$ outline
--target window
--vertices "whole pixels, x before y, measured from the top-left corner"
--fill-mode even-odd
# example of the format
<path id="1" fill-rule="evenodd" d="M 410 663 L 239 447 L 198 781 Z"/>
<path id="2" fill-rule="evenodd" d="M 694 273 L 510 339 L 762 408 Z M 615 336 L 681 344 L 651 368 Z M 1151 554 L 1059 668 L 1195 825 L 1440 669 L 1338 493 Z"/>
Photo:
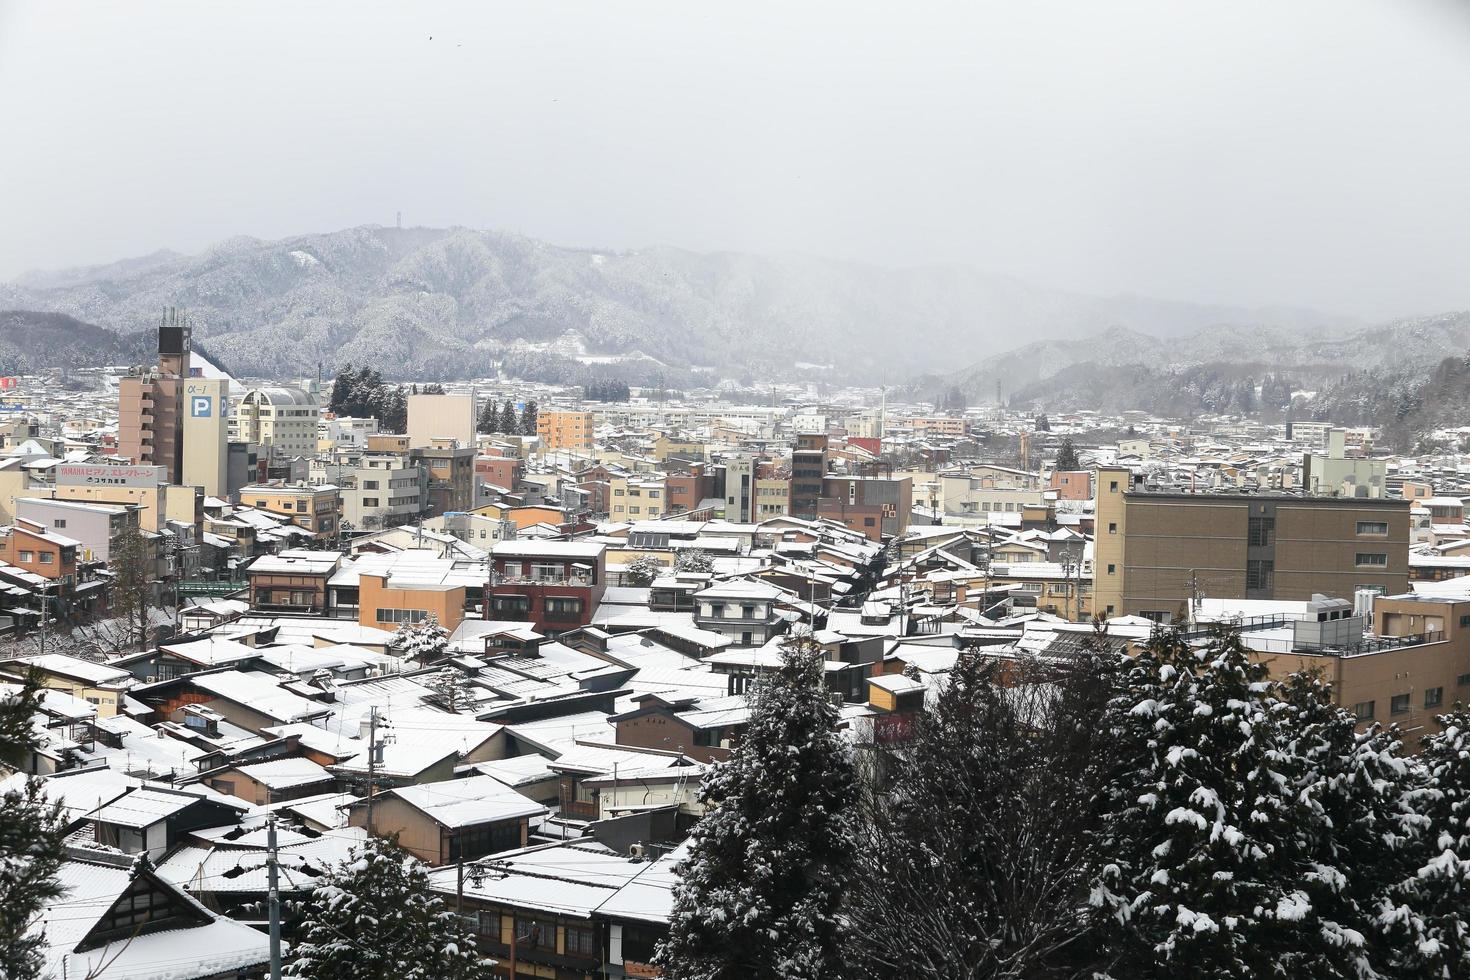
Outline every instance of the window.
<path id="1" fill-rule="evenodd" d="M 1470 627 L 1470 615 L 1462 615 L 1459 619 L 1459 626 L 1463 628 Z"/>
<path id="2" fill-rule="evenodd" d="M 362 506 L 370 508 L 375 508 L 379 506 L 379 498 L 375 497 L 365 497 L 362 501 Z"/>
<path id="3" fill-rule="evenodd" d="M 375 617 L 377 622 L 394 624 L 409 623 L 417 623 L 423 621 L 428 614 L 423 610 L 391 609 L 380 608 L 376 610 Z"/>
<path id="4" fill-rule="evenodd" d="M 1358 721 L 1370 720 L 1374 717 L 1375 711 L 1375 701 L 1370 700 L 1356 703 L 1353 707 L 1353 713 Z"/>
<path id="5" fill-rule="evenodd" d="M 1108 533 L 1113 534 L 1117 534 L 1117 524 L 1114 522 L 1110 522 L 1108 525 Z"/>
<path id="6" fill-rule="evenodd" d="M 519 821 L 512 820 L 461 831 L 451 837 L 449 847 L 451 861 L 473 858 L 519 848 L 521 844 L 521 830 Z"/>
<path id="7" fill-rule="evenodd" d="M 589 928 L 565 927 L 565 947 L 566 955 L 573 956 L 595 957 L 599 955 L 596 944 L 595 931 Z"/>
<path id="8" fill-rule="evenodd" d="M 55 561 L 55 554 L 48 552 L 41 552 L 39 555 L 40 564 L 53 564 Z"/>
<path id="9" fill-rule="evenodd" d="M 1355 564 L 1360 567 L 1368 566 L 1379 567 L 1386 567 L 1387 563 L 1387 553 L 1357 553 L 1355 557 Z"/>
<path id="10" fill-rule="evenodd" d="M 1274 562 L 1269 560 L 1247 560 L 1246 589 L 1270 591 L 1273 587 L 1274 573 Z"/>
<path id="11" fill-rule="evenodd" d="M 1115 564 L 1109 563 L 1107 566 L 1107 574 L 1115 574 L 1116 570 Z"/>
<path id="12" fill-rule="evenodd" d="M 865 517 L 864 520 L 864 525 L 867 527 L 871 527 L 875 526 L 875 519 L 871 517 Z"/>
<path id="13" fill-rule="evenodd" d="M 1117 481 L 1110 481 L 1110 485 L 1109 488 L 1111 492 L 1116 492 L 1119 485 Z"/>
<path id="14" fill-rule="evenodd" d="M 1401 714 L 1410 711 L 1410 694 L 1398 694 L 1391 697 L 1391 714 Z"/>
<path id="15" fill-rule="evenodd" d="M 1470 673 L 1462 674 L 1457 676 L 1456 684 L 1461 687 L 1470 686 Z"/>
<path id="16" fill-rule="evenodd" d="M 517 618 L 525 616 L 530 610 L 530 597 L 521 595 L 497 595 L 491 597 L 490 603 L 492 614 L 499 618 Z"/>
<path id="17" fill-rule="evenodd" d="M 363 489 L 368 490 L 379 490 L 379 481 L 375 480 L 363 480 Z"/>
<path id="18" fill-rule="evenodd" d="M 566 577 L 565 569 L 562 565 L 554 563 L 531 563 L 531 579 L 540 582 L 562 582 Z"/>
<path id="19" fill-rule="evenodd" d="M 295 503 L 295 510 L 299 513 L 304 513 L 307 509 L 307 504 L 305 500 L 297 500 Z"/>
<path id="20" fill-rule="evenodd" d="M 1362 536 L 1387 536 L 1389 528 L 1387 522 L 1369 521 L 1358 521 L 1356 524 L 1356 534 Z"/>
<path id="21" fill-rule="evenodd" d="M 1427 688 L 1424 693 L 1424 708 L 1436 708 L 1442 705 L 1443 701 L 1443 687 Z"/>
<path id="22" fill-rule="evenodd" d="M 19 560 L 22 562 L 30 562 L 34 561 L 34 552 L 27 550 L 22 550 L 19 554 Z"/>
<path id="23" fill-rule="evenodd" d="M 67 519 L 54 519 L 52 523 L 53 528 L 59 529 L 63 529 L 67 527 Z"/>
<path id="24" fill-rule="evenodd" d="M 556 946 L 556 925 L 551 921 L 528 919 L 518 917 L 515 921 L 516 940 L 519 946 L 555 950 Z"/>
<path id="25" fill-rule="evenodd" d="M 565 619 L 577 617 L 583 612 L 584 604 L 582 598 L 564 597 L 548 597 L 545 602 L 545 611 L 547 619 Z"/>
<path id="26" fill-rule="evenodd" d="M 1251 517 L 1248 521 L 1248 545 L 1252 547 L 1264 547 L 1269 545 L 1274 528 L 1274 519 L 1262 517 Z"/>

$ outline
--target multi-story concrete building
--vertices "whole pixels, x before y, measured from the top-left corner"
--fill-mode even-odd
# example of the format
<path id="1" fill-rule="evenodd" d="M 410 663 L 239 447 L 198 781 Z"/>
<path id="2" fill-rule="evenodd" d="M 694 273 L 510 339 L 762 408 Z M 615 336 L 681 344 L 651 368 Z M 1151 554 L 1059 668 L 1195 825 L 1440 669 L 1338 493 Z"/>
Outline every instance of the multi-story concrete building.
<path id="1" fill-rule="evenodd" d="M 156 464 L 164 467 L 167 482 L 175 482 L 183 470 L 183 445 L 180 425 L 182 414 L 182 384 L 189 376 L 190 327 L 180 324 L 175 311 L 170 311 L 158 333 L 159 364 L 156 369 L 136 368 L 119 381 L 119 422 L 118 453 L 139 464 Z"/>
<path id="2" fill-rule="evenodd" d="M 537 432 L 543 451 L 565 450 L 582 453 L 591 453 L 594 447 L 594 437 L 595 417 L 592 411 L 542 411 L 537 416 Z"/>
<path id="3" fill-rule="evenodd" d="M 828 450 L 828 436 L 823 433 L 803 433 L 798 435 L 792 458 L 788 512 L 791 516 L 813 521 L 817 515 L 818 502 L 822 494 L 823 481 L 827 473 Z"/>
<path id="4" fill-rule="evenodd" d="M 333 484 L 319 485 L 274 483 L 251 485 L 240 489 L 240 503 L 289 518 L 292 523 L 311 532 L 318 541 L 326 541 L 336 534 L 342 506 L 339 488 Z"/>
<path id="5" fill-rule="evenodd" d="M 1396 595 L 1408 589 L 1409 503 L 1404 500 L 1223 493 L 1162 493 L 1131 489 L 1131 472 L 1123 468 L 1100 468 L 1097 493 L 1094 601 L 1100 617 L 1135 614 L 1164 621 L 1187 617 L 1191 595 L 1225 598 L 1310 600 L 1315 594 L 1348 598 L 1361 589 Z"/>
<path id="6" fill-rule="evenodd" d="M 616 476 L 609 481 L 609 518 L 614 521 L 633 521 L 660 519 L 666 512 L 665 484 L 663 480 L 641 478 L 634 476 Z"/>
<path id="7" fill-rule="evenodd" d="M 32 497 L 16 499 L 17 520 L 26 522 L 35 527 L 44 527 L 75 542 L 80 560 L 108 562 L 111 558 L 113 547 L 119 536 L 129 529 L 139 527 L 139 511 L 137 507 L 84 503 Z"/>
<path id="8" fill-rule="evenodd" d="M 136 368 L 119 381 L 119 412 L 118 453 L 138 464 L 163 466 L 167 483 L 198 485 L 211 495 L 227 493 L 228 381 L 194 376 L 190 362 L 190 327 L 172 312 L 158 333 L 159 365 L 155 368 Z"/>
<path id="9" fill-rule="evenodd" d="M 589 625 L 606 589 L 606 546 L 600 542 L 532 541 L 502 541 L 492 548 L 492 575 L 487 590 L 486 619 L 528 621 L 540 632 L 552 634 Z"/>
<path id="10" fill-rule="evenodd" d="M 754 489 L 756 465 L 754 457 L 742 454 L 727 456 L 723 464 L 724 481 L 723 494 L 725 501 L 724 515 L 726 520 L 738 523 L 748 523 L 754 520 L 756 502 Z"/>
<path id="11" fill-rule="evenodd" d="M 475 455 L 473 444 L 458 444 L 455 440 L 435 438 L 428 446 L 412 448 L 409 460 L 422 464 L 427 473 L 427 488 L 428 496 L 426 506 L 431 513 L 438 514 L 470 510 L 476 506 Z"/>
<path id="12" fill-rule="evenodd" d="M 317 450 L 319 411 L 315 397 L 300 387 L 267 387 L 248 390 L 236 406 L 231 421 L 231 439 L 269 447 L 287 455 L 313 455 Z"/>
<path id="13" fill-rule="evenodd" d="M 312 463 L 311 481 L 337 486 L 342 500 L 342 519 L 358 530 L 374 530 L 404 524 L 420 518 L 428 497 L 428 470 L 420 461 L 411 461 L 405 453 L 359 451 L 333 454 L 331 459 Z"/>
<path id="14" fill-rule="evenodd" d="M 1327 431 L 1326 454 L 1306 453 L 1303 457 L 1301 485 L 1306 492 L 1316 495 L 1378 498 L 1384 496 L 1387 479 L 1387 464 L 1386 460 L 1346 456 L 1345 429 L 1334 428 Z"/>
<path id="15" fill-rule="evenodd" d="M 836 521 L 876 541 L 902 534 L 908 527 L 912 511 L 912 484 L 908 477 L 892 479 L 876 477 L 828 476 L 823 480 L 823 493 L 818 502 L 818 517 Z"/>
<path id="16" fill-rule="evenodd" d="M 460 446 L 474 447 L 476 438 L 476 403 L 473 394 L 454 395 L 448 394 L 414 394 L 407 397 L 407 434 L 410 447 L 416 448 L 434 446 L 436 440 L 455 440 Z"/>

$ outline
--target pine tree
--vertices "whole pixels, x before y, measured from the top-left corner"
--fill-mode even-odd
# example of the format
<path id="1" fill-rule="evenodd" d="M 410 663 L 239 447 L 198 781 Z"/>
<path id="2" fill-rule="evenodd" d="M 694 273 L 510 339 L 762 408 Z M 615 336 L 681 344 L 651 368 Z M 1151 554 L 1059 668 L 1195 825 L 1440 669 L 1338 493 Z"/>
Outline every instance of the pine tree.
<path id="1" fill-rule="evenodd" d="M 1070 438 L 1064 438 L 1059 448 L 1054 469 L 1060 471 L 1075 471 L 1082 468 L 1075 448 Z"/>
<path id="2" fill-rule="evenodd" d="M 533 399 L 525 403 L 520 420 L 520 431 L 522 435 L 533 436 L 537 434 L 538 411 L 537 404 Z"/>
<path id="3" fill-rule="evenodd" d="M 392 644 L 405 659 L 416 660 L 422 665 L 427 666 L 441 658 L 447 649 L 449 634 L 441 625 L 435 614 L 430 613 L 418 623 L 403 623 L 393 637 Z"/>
<path id="4" fill-rule="evenodd" d="M 943 978 L 1062 976 L 1075 973 L 1091 954 L 1083 908 L 1096 858 L 1091 847 L 1096 818 L 1095 738 L 1102 713 L 1117 688 L 1121 657 L 1090 641 L 1072 664 L 1061 667 L 962 653 L 931 711 L 917 717 L 914 737 L 893 766 L 892 792 L 874 797 L 861 850 L 864 866 L 854 902 L 854 954 L 858 975 L 875 978 L 908 975 Z"/>
<path id="5" fill-rule="evenodd" d="M 347 364 L 340 369 L 335 376 L 328 406 L 329 410 L 335 414 L 341 416 L 351 414 L 348 406 L 352 404 L 355 384 L 355 377 L 351 364 Z"/>
<path id="6" fill-rule="evenodd" d="M 694 548 L 692 549 L 681 549 L 677 554 L 675 561 L 675 569 L 680 572 L 707 574 L 713 572 L 713 558 L 705 550 Z"/>
<path id="7" fill-rule="evenodd" d="M 1300 828 L 1307 865 L 1302 885 L 1324 929 L 1317 962 L 1301 964 L 1306 976 L 1368 978 L 1386 975 L 1397 943 L 1389 934 L 1383 916 L 1387 911 L 1391 920 L 1398 903 L 1391 893 L 1395 884 L 1412 872 L 1410 844 L 1419 836 L 1421 819 L 1412 811 L 1411 796 L 1418 783 L 1418 767 L 1403 756 L 1398 731 L 1375 726 L 1359 734 L 1354 717 L 1332 703 L 1330 687 L 1315 672 L 1292 674 L 1283 688 L 1289 712 L 1290 751 L 1298 766 L 1293 788 L 1307 807 Z"/>
<path id="8" fill-rule="evenodd" d="M 1470 976 L 1470 711 L 1458 703 L 1453 712 L 1435 718 L 1443 731 L 1421 739 L 1425 782 L 1411 794 L 1417 813 L 1423 818 L 1423 830 L 1412 846 L 1413 872 L 1398 884 L 1394 892 L 1402 903 L 1385 909 L 1382 915 L 1394 940 L 1402 976 L 1456 978 Z"/>
<path id="9" fill-rule="evenodd" d="M 294 945 L 284 974 L 306 980 L 475 980 L 487 976 L 492 962 L 478 956 L 473 935 L 430 888 L 425 866 L 389 840 L 374 837 L 350 853 L 349 859 L 332 872 L 302 906 L 301 940 Z"/>
<path id="10" fill-rule="evenodd" d="M 840 909 L 854 862 L 853 842 L 858 791 L 852 750 L 835 728 L 839 712 L 824 686 L 823 652 L 807 638 L 793 637 L 784 647 L 782 665 L 754 693 L 748 730 L 728 761 L 706 776 L 699 796 L 708 810 L 692 834 L 689 857 L 681 864 L 669 935 L 657 954 L 670 980 L 743 980 L 757 976 L 809 980 L 842 976 L 847 935 Z"/>
<path id="11" fill-rule="evenodd" d="M 1301 854 L 1296 829 L 1304 815 L 1291 790 L 1293 759 L 1282 747 L 1281 716 L 1287 710 L 1274 693 L 1264 665 L 1252 662 L 1237 633 L 1221 631 L 1203 649 L 1194 649 L 1177 629 L 1160 629 L 1148 640 L 1129 673 L 1126 693 L 1113 700 L 1104 723 L 1122 760 L 1105 794 L 1107 803 L 1097 850 L 1108 857 L 1090 900 L 1102 913 L 1103 949 L 1116 977 L 1219 977 L 1298 975 L 1296 964 L 1315 961 L 1323 929 L 1302 886 Z"/>
<path id="12" fill-rule="evenodd" d="M 477 418 L 476 429 L 479 434 L 489 434 L 496 431 L 498 420 L 494 399 L 487 399 L 482 402 Z"/>
<path id="13" fill-rule="evenodd" d="M 519 431 L 516 413 L 513 402 L 507 398 L 503 404 L 499 419 L 497 432 L 508 434 L 514 434 Z"/>
<path id="14" fill-rule="evenodd" d="M 429 680 L 428 685 L 434 693 L 434 701 L 441 707 L 450 712 L 455 712 L 474 707 L 477 702 L 475 688 L 466 672 L 457 668 L 446 666 Z"/>
<path id="15" fill-rule="evenodd" d="M 647 587 L 652 584 L 653 580 L 665 571 L 665 566 L 655 558 L 650 555 L 640 555 L 628 563 L 624 571 L 624 580 L 628 585 L 636 587 Z"/>
<path id="16" fill-rule="evenodd" d="M 45 803 L 41 780 L 33 778 L 0 794 L 0 910 L 0 977 L 30 980 L 39 977 L 43 964 L 44 930 L 36 925 L 62 891 L 55 877 L 64 858 L 63 839 L 66 831 L 58 808 Z M 37 742 L 31 719 L 38 709 L 39 675 L 33 672 L 19 688 L 0 694 L 0 766 L 25 768 Z"/>

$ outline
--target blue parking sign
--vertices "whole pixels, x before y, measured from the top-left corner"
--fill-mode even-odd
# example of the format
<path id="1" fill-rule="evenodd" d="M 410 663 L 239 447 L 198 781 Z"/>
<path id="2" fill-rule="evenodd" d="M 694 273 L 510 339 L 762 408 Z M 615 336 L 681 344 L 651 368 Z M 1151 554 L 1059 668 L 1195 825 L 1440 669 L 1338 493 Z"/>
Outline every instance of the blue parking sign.
<path id="1" fill-rule="evenodd" d="M 212 396 L 192 396 L 190 412 L 192 417 L 211 417 L 212 413 Z"/>

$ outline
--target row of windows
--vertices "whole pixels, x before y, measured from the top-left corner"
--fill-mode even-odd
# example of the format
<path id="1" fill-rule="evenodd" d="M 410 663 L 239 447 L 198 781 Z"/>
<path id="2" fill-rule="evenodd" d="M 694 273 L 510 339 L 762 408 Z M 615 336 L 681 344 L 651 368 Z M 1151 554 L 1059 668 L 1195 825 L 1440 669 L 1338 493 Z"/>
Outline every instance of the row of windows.
<path id="1" fill-rule="evenodd" d="M 51 552 L 40 552 L 38 561 L 42 564 L 54 564 L 56 555 Z M 31 551 L 23 550 L 19 552 L 19 561 L 24 563 L 35 561 L 37 556 Z"/>
<path id="2" fill-rule="evenodd" d="M 1407 713 L 1411 707 L 1412 695 L 1408 693 L 1392 695 L 1390 702 L 1390 713 L 1394 715 Z M 1434 709 L 1443 706 L 1443 687 L 1426 688 L 1423 695 L 1423 705 L 1425 709 Z M 1376 700 L 1357 702 L 1353 707 L 1353 713 L 1359 721 L 1373 720 L 1376 710 Z M 1470 675 L 1459 675 L 1456 682 L 1462 686 L 1470 685 Z"/>
<path id="3" fill-rule="evenodd" d="M 408 623 L 418 623 L 427 618 L 427 612 L 423 610 L 409 609 L 391 609 L 381 608 L 376 611 L 376 622 L 381 623 L 395 624 Z"/>

